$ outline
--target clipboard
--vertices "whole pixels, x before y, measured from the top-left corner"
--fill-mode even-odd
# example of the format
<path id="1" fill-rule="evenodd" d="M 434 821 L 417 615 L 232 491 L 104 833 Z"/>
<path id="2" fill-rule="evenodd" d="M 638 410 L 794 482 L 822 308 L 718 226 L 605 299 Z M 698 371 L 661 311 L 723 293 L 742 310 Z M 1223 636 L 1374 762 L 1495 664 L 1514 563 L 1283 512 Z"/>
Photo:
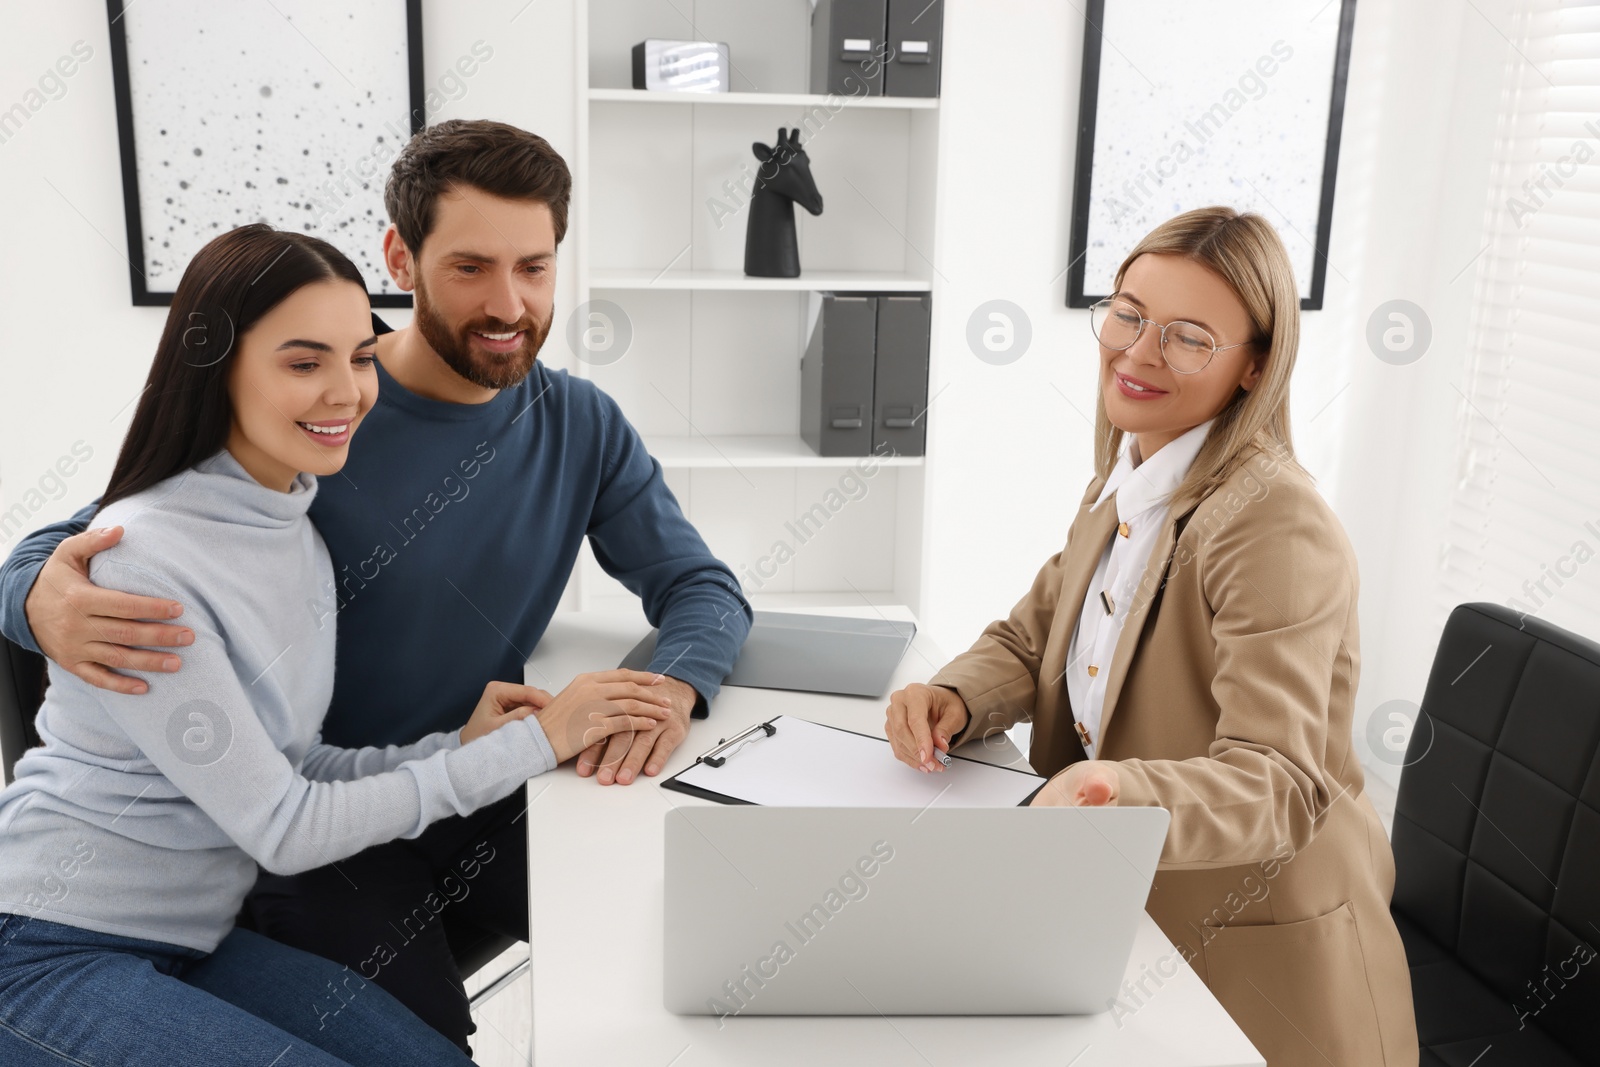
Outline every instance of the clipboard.
<path id="1" fill-rule="evenodd" d="M 946 771 L 927 775 L 895 760 L 884 738 L 781 714 L 722 741 L 697 759 L 693 765 L 662 781 L 660 787 L 724 804 L 836 807 L 1001 807 L 1027 805 L 1047 780 L 1033 773 L 952 754 Z"/>

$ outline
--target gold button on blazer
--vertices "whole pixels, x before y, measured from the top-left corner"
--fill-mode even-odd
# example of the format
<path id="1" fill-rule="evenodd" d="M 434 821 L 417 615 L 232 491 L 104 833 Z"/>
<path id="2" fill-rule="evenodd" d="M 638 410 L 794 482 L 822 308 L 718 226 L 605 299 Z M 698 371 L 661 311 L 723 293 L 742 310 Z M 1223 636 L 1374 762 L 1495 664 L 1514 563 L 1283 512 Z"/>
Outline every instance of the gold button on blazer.
<path id="1" fill-rule="evenodd" d="M 1272 1067 L 1416 1067 L 1419 1055 L 1406 956 L 1388 909 L 1395 875 L 1391 847 L 1368 797 L 1352 742 L 1352 708 L 1359 672 L 1357 560 L 1340 523 L 1301 469 L 1257 448 L 1223 484 L 1183 515 L 1169 515 L 1138 588 L 1108 668 L 1097 756 L 1118 763 L 1121 804 L 1167 807 L 1173 818 L 1146 909 Z M 959 691 L 973 717 L 954 745 L 1032 720 L 1031 764 L 1049 776 L 1087 756 L 1078 738 L 1065 682 L 1067 650 L 1096 565 L 1117 523 L 1114 500 L 1090 509 L 1105 481 L 1097 476 L 1088 487 L 1063 549 L 1045 563 L 1027 595 L 930 681 Z M 1160 975 L 1124 987 L 1107 1009 L 1122 1016 L 1159 993 Z"/>

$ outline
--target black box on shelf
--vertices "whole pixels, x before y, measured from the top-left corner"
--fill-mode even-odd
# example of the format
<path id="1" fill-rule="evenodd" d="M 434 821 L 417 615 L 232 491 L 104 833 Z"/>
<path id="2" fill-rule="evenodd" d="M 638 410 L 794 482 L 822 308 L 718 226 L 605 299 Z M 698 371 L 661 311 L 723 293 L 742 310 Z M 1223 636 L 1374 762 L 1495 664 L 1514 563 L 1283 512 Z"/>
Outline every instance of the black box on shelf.
<path id="1" fill-rule="evenodd" d="M 943 0 L 823 0 L 817 0 L 812 14 L 811 69 L 810 85 L 812 93 L 864 96 L 934 97 L 938 96 L 942 42 Z"/>
<path id="2" fill-rule="evenodd" d="M 925 451 L 925 438 L 931 318 L 931 294 L 925 293 L 887 293 L 878 295 L 873 396 L 874 410 L 872 452 L 882 455 L 921 456 Z"/>
<path id="3" fill-rule="evenodd" d="M 811 294 L 808 316 L 810 331 L 801 369 L 801 438 L 820 456 L 854 456 L 872 454 L 912 456 L 924 455 L 931 301 L 928 293 L 849 293 L 819 292 Z"/>
<path id="4" fill-rule="evenodd" d="M 884 71 L 884 95 L 898 97 L 938 97 L 941 59 L 943 0 L 888 0 L 886 39 L 888 50 Z"/>
<path id="5" fill-rule="evenodd" d="M 886 0 L 817 0 L 812 16 L 811 67 L 811 91 L 819 94 L 836 93 L 843 96 L 883 96 L 884 71 L 883 62 L 887 12 Z"/>
<path id="6" fill-rule="evenodd" d="M 877 301 L 873 295 L 825 292 L 811 294 L 813 318 L 810 335 L 802 363 L 801 402 L 801 437 L 819 456 L 865 456 L 871 451 L 874 365 Z"/>

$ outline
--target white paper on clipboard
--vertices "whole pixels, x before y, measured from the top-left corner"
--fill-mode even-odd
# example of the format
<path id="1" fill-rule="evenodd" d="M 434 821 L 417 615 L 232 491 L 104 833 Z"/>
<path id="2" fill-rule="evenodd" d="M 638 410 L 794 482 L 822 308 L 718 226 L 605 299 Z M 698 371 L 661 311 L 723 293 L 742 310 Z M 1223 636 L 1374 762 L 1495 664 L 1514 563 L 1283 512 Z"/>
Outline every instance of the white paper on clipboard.
<path id="1" fill-rule="evenodd" d="M 681 784 L 748 803 L 773 806 L 926 807 L 1003 807 L 1019 805 L 1046 781 L 1034 774 L 952 755 L 951 765 L 942 772 L 923 773 L 896 760 L 886 740 L 787 716 L 771 719 L 776 732 L 769 737 L 758 731 L 755 738 L 730 751 L 721 767 L 698 762 L 673 778 Z"/>

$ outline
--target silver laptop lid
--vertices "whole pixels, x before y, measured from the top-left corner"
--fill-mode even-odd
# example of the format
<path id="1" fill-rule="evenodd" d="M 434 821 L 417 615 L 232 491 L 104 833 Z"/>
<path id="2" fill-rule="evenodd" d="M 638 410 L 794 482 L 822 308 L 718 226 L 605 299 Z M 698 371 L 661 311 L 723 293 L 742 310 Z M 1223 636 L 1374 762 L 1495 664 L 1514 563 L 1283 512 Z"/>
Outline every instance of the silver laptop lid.
<path id="1" fill-rule="evenodd" d="M 665 815 L 665 1006 L 678 1014 L 1069 1014 L 1103 1012 L 1122 980 L 1169 823 L 1169 812 L 1159 808 L 1001 808 L 997 809 L 801 808 L 721 806 L 677 808 Z"/>
<path id="2" fill-rule="evenodd" d="M 916 626 L 913 622 L 756 610 L 753 626 L 725 683 L 729 685 L 875 697 L 887 696 L 895 670 L 915 636 Z M 646 671 L 655 651 L 658 631 L 653 630 L 630 651 L 619 667 Z"/>

